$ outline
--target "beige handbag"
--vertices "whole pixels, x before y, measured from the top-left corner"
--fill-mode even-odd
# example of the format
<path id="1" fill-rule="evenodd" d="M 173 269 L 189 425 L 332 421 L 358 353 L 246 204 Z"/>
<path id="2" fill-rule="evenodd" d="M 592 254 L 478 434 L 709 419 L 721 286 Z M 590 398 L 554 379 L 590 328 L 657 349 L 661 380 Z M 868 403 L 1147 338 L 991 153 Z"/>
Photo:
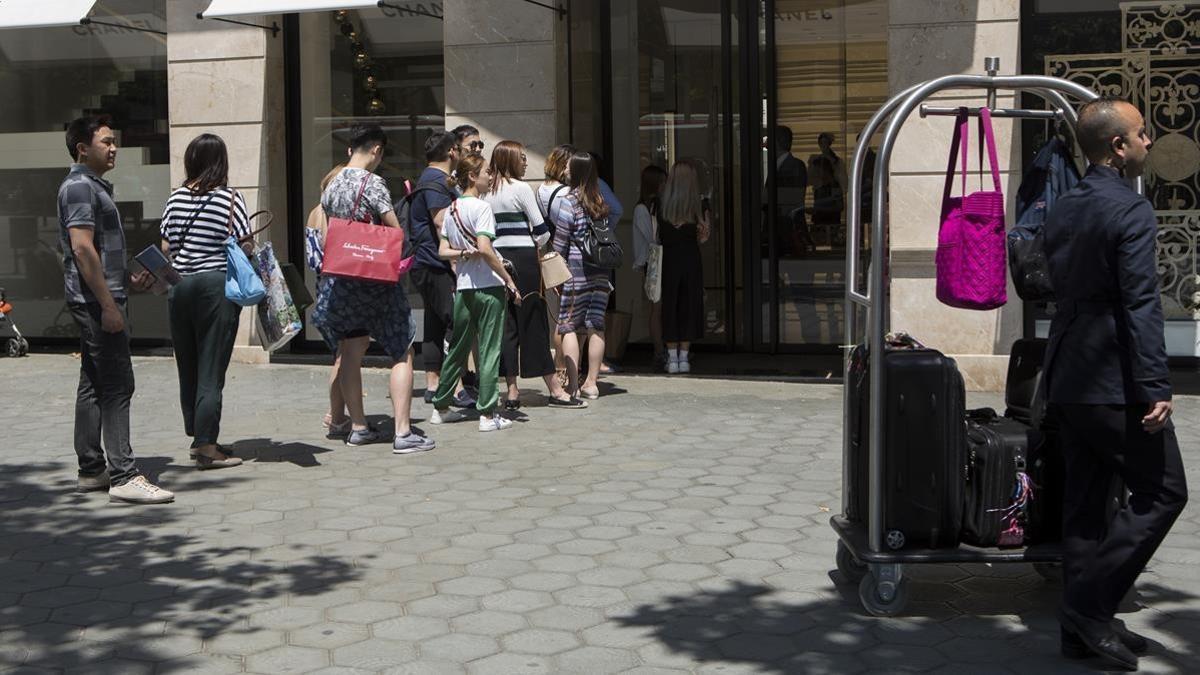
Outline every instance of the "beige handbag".
<path id="1" fill-rule="evenodd" d="M 559 287 L 571 279 L 572 275 L 566 261 L 558 252 L 551 251 L 540 255 L 539 262 L 543 288 L 548 290 Z"/>

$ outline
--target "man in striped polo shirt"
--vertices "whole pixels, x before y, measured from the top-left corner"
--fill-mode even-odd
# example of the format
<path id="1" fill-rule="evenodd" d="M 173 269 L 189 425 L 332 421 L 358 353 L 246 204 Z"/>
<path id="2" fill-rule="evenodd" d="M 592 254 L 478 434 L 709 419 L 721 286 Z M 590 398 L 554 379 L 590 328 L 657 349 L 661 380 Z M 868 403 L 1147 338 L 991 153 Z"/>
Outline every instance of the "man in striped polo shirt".
<path id="1" fill-rule="evenodd" d="M 136 468 L 130 443 L 130 402 L 135 387 L 126 321 L 127 279 L 135 290 L 146 290 L 153 281 L 146 271 L 128 276 L 125 235 L 113 195 L 113 185 L 101 177 L 115 167 L 117 144 L 111 121 L 107 116 L 88 116 L 71 121 L 66 130 L 66 146 L 74 162 L 58 193 L 59 234 L 64 266 L 65 299 L 81 333 L 81 372 L 75 412 L 74 444 L 79 460 L 78 491 L 107 490 L 112 500 L 136 503 L 161 503 L 173 501 L 175 495 L 150 483 Z"/>

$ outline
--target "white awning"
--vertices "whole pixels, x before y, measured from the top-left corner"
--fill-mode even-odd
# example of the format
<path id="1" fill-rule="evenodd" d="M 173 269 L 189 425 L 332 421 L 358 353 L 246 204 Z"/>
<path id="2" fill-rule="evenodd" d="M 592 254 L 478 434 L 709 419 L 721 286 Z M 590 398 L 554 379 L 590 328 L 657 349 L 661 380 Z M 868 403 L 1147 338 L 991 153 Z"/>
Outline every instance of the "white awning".
<path id="1" fill-rule="evenodd" d="M 11 28 L 31 28 L 79 25 L 91 10 L 96 0 L 0 0 L 0 29 Z"/>
<path id="2" fill-rule="evenodd" d="M 380 3 L 376 0 L 213 0 L 207 9 L 200 14 L 201 18 L 212 18 L 249 15 L 262 15 L 356 9 L 376 8 Z"/>

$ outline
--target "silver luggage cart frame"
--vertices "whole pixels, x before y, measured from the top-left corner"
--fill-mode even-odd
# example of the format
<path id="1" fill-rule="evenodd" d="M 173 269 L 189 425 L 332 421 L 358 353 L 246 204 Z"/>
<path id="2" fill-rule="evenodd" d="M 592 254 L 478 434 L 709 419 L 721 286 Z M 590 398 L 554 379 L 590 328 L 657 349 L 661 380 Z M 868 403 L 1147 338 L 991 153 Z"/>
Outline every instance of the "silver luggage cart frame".
<path id="1" fill-rule="evenodd" d="M 959 108 L 941 108 L 922 104 L 932 95 L 950 89 L 985 90 L 993 117 L 1059 119 L 1074 127 L 1078 117 L 1067 96 L 1087 101 L 1099 98 L 1091 89 L 1065 79 L 1045 76 L 997 76 L 999 60 L 990 56 L 985 61 L 986 75 L 951 75 L 917 84 L 888 100 L 869 120 L 854 152 L 847 208 L 847 253 L 845 311 L 848 342 L 858 340 L 860 308 L 866 311 L 866 340 L 870 355 L 882 354 L 890 317 L 889 218 L 887 199 L 890 161 L 899 132 L 909 117 L 919 106 L 921 115 L 957 115 Z M 866 611 L 877 616 L 890 616 L 902 612 L 908 600 L 907 585 L 902 571 L 905 564 L 982 562 L 991 563 L 1033 562 L 1043 575 L 1053 574 L 1061 560 L 1061 548 L 1053 544 L 1001 550 L 964 546 L 948 549 L 889 549 L 883 524 L 884 493 L 883 458 L 884 371 L 880 357 L 869 360 L 868 510 L 865 523 L 846 518 L 851 489 L 848 467 L 852 461 L 851 428 L 843 424 L 843 459 L 842 514 L 831 517 L 831 524 L 838 536 L 837 567 L 848 579 L 859 582 L 859 596 Z M 859 291 L 858 279 L 863 229 L 861 207 L 862 178 L 871 139 L 886 121 L 874 168 L 869 268 L 866 293 Z M 1044 110 L 996 109 L 996 91 L 1029 92 L 1041 96 L 1052 108 Z M 853 402 L 850 387 L 849 354 L 846 355 L 842 419 L 849 420 Z M 967 111 L 977 117 L 978 107 Z"/>

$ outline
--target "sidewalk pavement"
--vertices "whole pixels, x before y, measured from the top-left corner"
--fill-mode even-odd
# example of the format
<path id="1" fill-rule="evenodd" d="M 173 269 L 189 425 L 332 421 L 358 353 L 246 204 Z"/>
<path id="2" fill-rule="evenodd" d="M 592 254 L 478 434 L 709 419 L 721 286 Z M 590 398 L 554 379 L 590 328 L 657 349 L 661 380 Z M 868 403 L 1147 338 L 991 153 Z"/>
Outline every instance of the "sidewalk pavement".
<path id="1" fill-rule="evenodd" d="M 418 396 L 412 415 L 439 443 L 435 452 L 395 457 L 387 445 L 349 448 L 322 436 L 326 367 L 233 365 L 227 382 L 222 440 L 248 461 L 241 468 L 201 473 L 188 464 L 171 359 L 135 358 L 134 446 L 144 471 L 179 496 L 173 505 L 144 507 L 110 504 L 104 494 L 75 495 L 71 427 L 78 361 L 67 355 L 0 360 L 0 411 L 5 421 L 0 452 L 0 672 L 175 673 L 261 672 L 530 673 L 835 673 L 927 671 L 957 673 L 1091 673 L 1096 664 L 1060 661 L 1053 613 L 1058 590 L 1025 565 L 910 566 L 913 602 L 904 618 L 867 617 L 834 567 L 835 539 L 827 519 L 840 509 L 840 386 L 617 375 L 602 382 L 603 397 L 583 412 L 546 409 L 529 381 L 522 420 L 507 432 L 480 434 L 473 423 L 433 427 Z M 1186 511 L 1128 603 L 1127 623 L 1157 642 L 1143 672 L 1200 673 L 1200 517 L 1193 506 Z M 1197 485 L 1199 400 L 1180 398 L 1176 418 L 1192 485 Z M 384 371 L 368 370 L 366 409 L 380 418 L 389 410 Z M 995 397 L 973 397 L 972 404 L 998 404 Z"/>

